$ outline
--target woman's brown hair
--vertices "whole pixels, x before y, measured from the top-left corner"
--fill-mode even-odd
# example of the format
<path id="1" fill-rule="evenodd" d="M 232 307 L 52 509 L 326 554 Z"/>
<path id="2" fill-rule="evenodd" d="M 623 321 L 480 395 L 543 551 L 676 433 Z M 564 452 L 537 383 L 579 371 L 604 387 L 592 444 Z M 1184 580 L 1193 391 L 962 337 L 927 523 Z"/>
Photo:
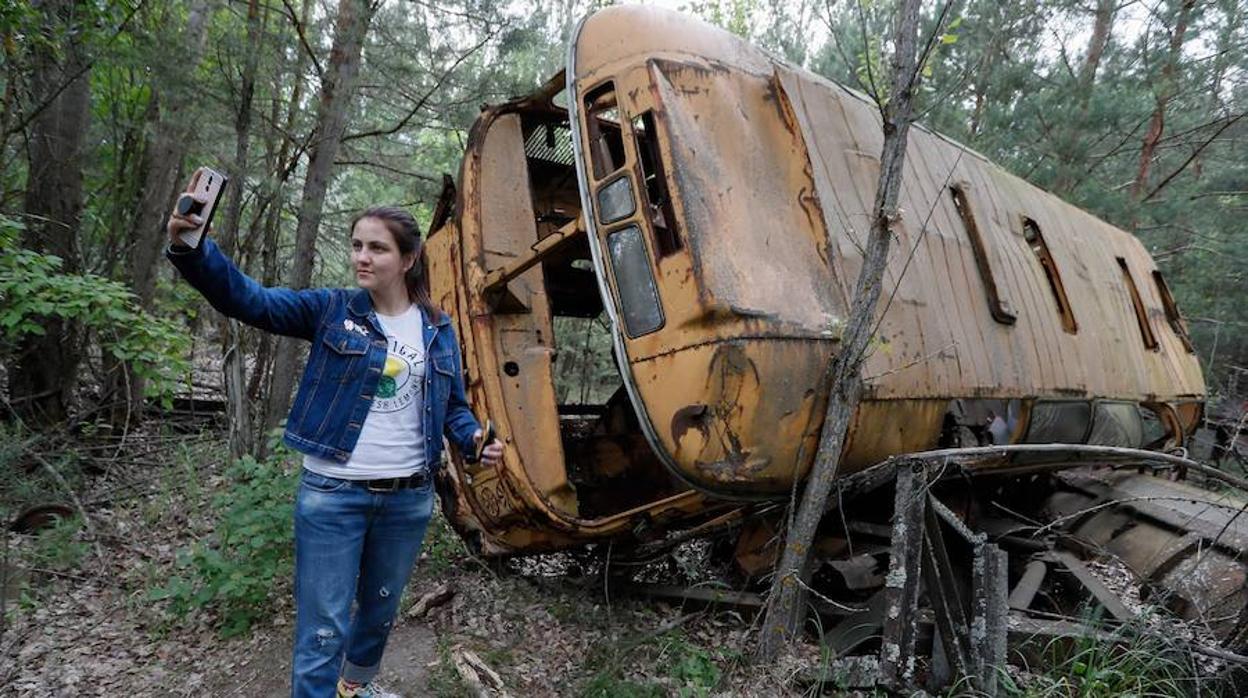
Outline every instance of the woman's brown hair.
<path id="1" fill-rule="evenodd" d="M 393 237 L 402 256 L 416 253 L 416 260 L 405 276 L 405 283 L 410 300 L 420 306 L 428 321 L 433 322 L 441 318 L 443 312 L 432 303 L 430 285 L 428 277 L 428 263 L 415 219 L 410 213 L 398 207 L 392 206 L 380 206 L 366 209 L 357 215 L 351 222 L 350 230 L 354 230 L 356 224 L 362 219 L 373 218 L 382 222 Z"/>

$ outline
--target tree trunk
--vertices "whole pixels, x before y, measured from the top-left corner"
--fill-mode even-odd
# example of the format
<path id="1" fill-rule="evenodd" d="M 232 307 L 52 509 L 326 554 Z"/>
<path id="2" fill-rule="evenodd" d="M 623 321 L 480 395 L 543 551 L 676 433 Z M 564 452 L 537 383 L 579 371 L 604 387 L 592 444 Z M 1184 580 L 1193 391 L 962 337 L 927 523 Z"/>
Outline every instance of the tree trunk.
<path id="1" fill-rule="evenodd" d="M 235 159 L 231 172 L 231 185 L 224 224 L 219 235 L 221 244 L 227 255 L 235 258 L 241 233 L 239 229 L 242 217 L 242 202 L 249 170 L 248 156 L 251 134 L 252 111 L 261 38 L 267 13 L 262 19 L 258 0 L 248 0 L 248 34 L 246 52 L 243 63 L 235 124 L 236 146 Z M 251 416 L 246 392 L 241 324 L 222 315 L 219 319 L 218 327 L 222 339 L 223 381 L 227 405 L 228 441 L 231 458 L 236 459 L 252 452 L 254 446 Z"/>
<path id="2" fill-rule="evenodd" d="M 1220 0 L 1219 7 L 1223 15 L 1219 30 L 1210 84 L 1210 94 L 1215 103 L 1225 109 L 1225 104 L 1221 97 L 1225 78 L 1236 54 L 1236 41 L 1243 19 L 1243 8 L 1239 0 Z"/>
<path id="3" fill-rule="evenodd" d="M 49 104 L 28 125 L 28 179 L 24 205 L 26 230 L 22 242 L 29 250 L 61 257 L 65 273 L 80 270 L 77 242 L 83 207 L 83 143 L 89 121 L 90 105 L 89 59 L 82 44 L 87 27 L 73 24 L 82 14 L 75 0 L 49 0 L 35 3 L 35 10 L 42 15 L 42 35 L 31 50 L 30 104 Z M 50 317 L 43 324 L 45 335 L 27 338 L 18 349 L 9 373 L 10 402 L 19 417 L 30 424 L 51 424 L 65 421 L 81 355 L 76 330 L 72 325 Z"/>
<path id="4" fill-rule="evenodd" d="M 341 0 L 339 8 L 330 60 L 323 79 L 317 116 L 316 137 L 311 150 L 298 217 L 294 264 L 289 277 L 289 285 L 293 288 L 306 288 L 311 281 L 316 241 L 325 198 L 333 171 L 333 165 L 347 124 L 348 112 L 355 89 L 362 49 L 374 8 L 368 0 Z M 279 340 L 266 409 L 266 431 L 274 427 L 287 410 L 297 368 L 299 347 L 293 339 Z"/>
<path id="5" fill-rule="evenodd" d="M 983 46 L 983 57 L 975 68 L 972 83 L 972 109 L 968 120 L 967 137 L 968 143 L 973 143 L 981 134 L 984 112 L 989 103 L 989 92 L 995 81 L 995 69 L 998 64 L 997 55 L 1003 52 L 1002 46 L 1007 45 L 1012 35 L 1006 24 L 1008 8 L 996 3 L 987 3 L 980 18 L 986 29 L 988 37 Z"/>
<path id="6" fill-rule="evenodd" d="M 131 236 L 131 250 L 129 268 L 132 289 L 145 306 L 150 304 L 155 289 L 156 263 L 162 252 L 165 237 L 164 224 L 179 184 L 177 180 L 192 132 L 187 113 L 193 100 L 201 98 L 190 86 L 203 53 L 209 13 L 208 0 L 194 0 L 190 8 L 185 30 L 177 40 L 179 48 L 179 76 L 184 76 L 188 84 L 176 84 L 173 78 L 166 84 L 156 84 L 151 88 L 154 107 L 151 139 L 144 150 L 142 195 Z"/>
<path id="7" fill-rule="evenodd" d="M 143 306 L 150 307 L 154 295 L 158 261 L 164 247 L 164 224 L 176 192 L 192 133 L 188 112 L 194 99 L 200 98 L 194 91 L 192 83 L 203 52 L 210 12 L 209 0 L 194 0 L 189 9 L 186 27 L 177 40 L 180 50 L 179 71 L 162 70 L 156 73 L 165 77 L 153 83 L 148 115 L 151 135 L 144 147 L 140 167 L 142 174 L 139 201 L 129 236 L 128 273 L 132 289 Z M 145 383 L 141 377 L 124 365 L 110 362 L 106 366 L 114 409 L 109 410 L 111 424 L 121 426 L 141 416 Z"/>
<path id="8" fill-rule="evenodd" d="M 306 51 L 298 51 L 292 68 L 289 72 L 294 82 L 290 97 L 285 106 L 284 128 L 270 129 L 265 148 L 268 177 L 254 220 L 263 222 L 263 234 L 258 252 L 262 274 L 262 283 L 267 286 L 279 283 L 277 255 L 280 238 L 281 206 L 286 183 L 293 169 L 291 160 L 300 156 L 292 151 L 292 140 L 287 134 L 294 133 L 296 117 L 302 107 L 306 68 L 310 59 Z M 274 337 L 263 332 L 259 338 L 254 364 L 248 387 L 248 398 L 261 406 L 257 422 L 261 430 L 255 436 L 258 457 L 265 457 L 268 445 L 267 431 L 271 428 L 268 413 L 268 404 L 260 400 L 270 378 L 271 360 Z M 298 21 L 299 26 L 307 26 L 311 10 L 311 0 L 303 0 Z M 278 124 L 283 114 L 280 101 L 273 99 L 268 122 Z M 275 80 L 275 87 L 281 83 L 280 73 Z"/>
<path id="9" fill-rule="evenodd" d="M 1101 60 L 1110 40 L 1117 0 L 1098 0 L 1092 33 L 1084 60 L 1080 67 L 1075 88 L 1077 108 L 1073 124 L 1062 130 L 1061 142 L 1058 147 L 1058 163 L 1057 172 L 1052 189 L 1057 194 L 1069 194 L 1078 183 L 1077 166 L 1084 158 L 1079 147 L 1079 134 L 1083 132 L 1083 126 L 1086 122 L 1093 87 Z"/>
<path id="10" fill-rule="evenodd" d="M 840 349 L 830 363 L 830 392 L 816 458 L 795 516 L 791 514 L 785 545 L 770 593 L 757 654 L 761 660 L 771 660 L 789 646 L 802 631 L 812 543 L 836 475 L 845 434 L 862 392 L 861 369 L 874 322 L 892 235 L 891 227 L 900 215 L 897 207 L 909 129 L 914 118 L 912 101 L 920 79 L 916 53 L 920 0 L 903 0 L 896 20 L 892 86 L 888 102 L 882 106 L 884 138 L 877 191 L 872 212 L 872 222 L 862 268 L 858 278 L 846 330 L 840 342 Z"/>
<path id="11" fill-rule="evenodd" d="M 5 64 L 5 85 L 3 95 L 0 99 L 0 163 L 5 163 L 0 168 L 0 181 L 5 182 L 5 188 L 0 190 L 0 209 L 7 209 L 10 191 L 7 187 L 10 180 L 8 170 L 11 162 L 8 150 L 10 126 L 17 100 L 17 89 L 22 80 L 18 67 L 20 63 L 18 47 L 13 30 L 4 33 L 0 40 L 0 48 L 3 52 Z"/>
<path id="12" fill-rule="evenodd" d="M 1161 71 L 1160 84 L 1155 99 L 1155 108 L 1143 141 L 1137 172 L 1131 191 L 1134 198 L 1138 199 L 1145 194 L 1149 174 L 1157 146 L 1163 136 L 1167 106 L 1177 90 L 1176 74 L 1181 56 L 1182 45 L 1196 0 L 1182 0 L 1170 39 L 1168 53 Z"/>

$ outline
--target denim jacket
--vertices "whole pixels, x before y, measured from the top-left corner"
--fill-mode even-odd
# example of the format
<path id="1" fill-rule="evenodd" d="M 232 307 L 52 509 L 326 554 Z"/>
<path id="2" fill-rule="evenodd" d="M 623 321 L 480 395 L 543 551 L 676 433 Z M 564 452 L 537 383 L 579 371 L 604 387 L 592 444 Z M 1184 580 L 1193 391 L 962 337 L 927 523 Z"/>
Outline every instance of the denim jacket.
<path id="1" fill-rule="evenodd" d="M 375 394 L 387 354 L 387 341 L 374 312 L 369 294 L 363 289 L 309 289 L 267 288 L 239 271 L 210 239 L 205 237 L 199 248 L 181 251 L 171 248 L 165 253 L 184 278 L 222 313 L 261 330 L 311 341 L 312 347 L 287 422 L 283 441 L 299 452 L 345 463 L 353 450 Z M 438 319 L 425 318 L 423 337 L 427 360 L 423 422 L 426 462 L 433 471 L 440 462 L 443 433 L 465 454 L 474 449 L 473 434 L 479 426 L 466 401 L 459 348 L 449 318 L 444 312 Z"/>

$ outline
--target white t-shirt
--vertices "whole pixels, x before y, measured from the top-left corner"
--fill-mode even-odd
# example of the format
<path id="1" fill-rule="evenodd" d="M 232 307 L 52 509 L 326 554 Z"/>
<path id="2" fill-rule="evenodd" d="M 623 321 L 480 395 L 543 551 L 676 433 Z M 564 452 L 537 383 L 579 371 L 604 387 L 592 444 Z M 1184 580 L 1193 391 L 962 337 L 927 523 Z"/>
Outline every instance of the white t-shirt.
<path id="1" fill-rule="evenodd" d="M 418 305 L 411 305 L 408 310 L 397 316 L 376 315 L 388 341 L 388 353 L 372 404 L 364 422 L 356 445 L 349 459 L 344 463 L 305 455 L 304 467 L 325 477 L 358 480 L 409 476 L 426 468 L 422 417 L 425 395 L 426 362 L 422 329 L 423 315 Z"/>

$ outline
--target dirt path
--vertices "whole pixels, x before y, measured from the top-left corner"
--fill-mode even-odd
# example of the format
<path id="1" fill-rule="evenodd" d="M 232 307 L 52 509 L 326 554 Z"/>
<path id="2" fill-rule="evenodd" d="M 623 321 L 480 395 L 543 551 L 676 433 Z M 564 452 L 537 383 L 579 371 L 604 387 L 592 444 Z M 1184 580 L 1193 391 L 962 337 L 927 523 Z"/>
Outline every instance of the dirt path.
<path id="1" fill-rule="evenodd" d="M 229 666 L 212 668 L 204 667 L 205 695 L 233 695 L 282 696 L 289 694 L 291 647 L 288 628 L 277 628 L 259 650 Z M 401 620 L 391 633 L 378 682 L 387 689 L 408 698 L 430 694 L 428 685 L 429 665 L 437 659 L 436 644 L 437 636 L 433 629 L 421 622 Z"/>

